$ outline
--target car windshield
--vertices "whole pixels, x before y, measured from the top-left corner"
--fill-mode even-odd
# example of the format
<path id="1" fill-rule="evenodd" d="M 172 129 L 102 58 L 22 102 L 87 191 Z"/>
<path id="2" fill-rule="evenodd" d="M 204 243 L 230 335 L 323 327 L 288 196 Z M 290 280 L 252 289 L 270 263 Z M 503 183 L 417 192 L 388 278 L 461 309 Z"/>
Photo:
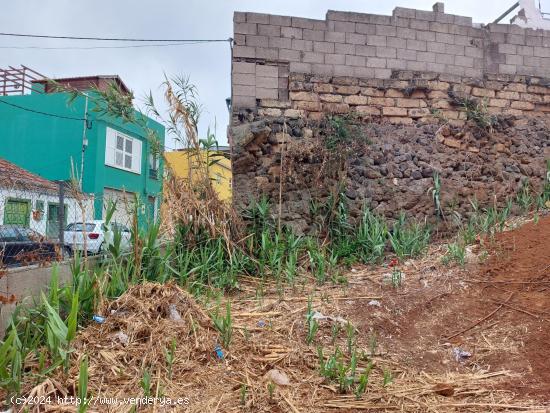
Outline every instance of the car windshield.
<path id="1" fill-rule="evenodd" d="M 91 223 L 85 223 L 87 224 L 79 223 L 72 223 L 67 226 L 66 231 L 82 232 L 84 231 L 88 232 L 92 232 L 95 228 L 95 224 Z"/>
<path id="2" fill-rule="evenodd" d="M 18 241 L 19 239 L 19 234 L 17 231 L 15 227 L 5 226 L 0 226 L 0 242 L 9 242 Z"/>

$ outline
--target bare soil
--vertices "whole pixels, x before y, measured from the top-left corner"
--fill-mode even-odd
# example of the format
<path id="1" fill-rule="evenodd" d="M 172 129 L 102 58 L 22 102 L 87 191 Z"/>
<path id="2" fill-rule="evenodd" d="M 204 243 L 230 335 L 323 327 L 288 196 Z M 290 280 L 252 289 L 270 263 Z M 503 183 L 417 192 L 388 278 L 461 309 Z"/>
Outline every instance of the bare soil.
<path id="1" fill-rule="evenodd" d="M 189 398 L 189 405 L 176 407 L 142 406 L 138 411 L 243 412 L 356 412 L 360 411 L 447 412 L 549 412 L 550 406 L 550 217 L 544 217 L 538 223 L 528 222 L 517 229 L 497 234 L 493 239 L 481 239 L 471 252 L 466 269 L 441 265 L 444 246 L 433 245 L 425 257 L 399 264 L 405 279 L 399 288 L 392 287 L 389 266 L 354 267 L 346 275 L 347 285 L 326 284 L 320 287 L 306 274 L 295 288 L 277 286 L 274 282 L 242 277 L 239 293 L 231 294 L 233 325 L 233 339 L 221 359 L 216 356 L 217 332 L 208 315 L 216 308 L 216 298 L 196 306 L 193 298 L 174 285 L 161 286 L 150 284 L 135 287 L 105 308 L 106 323 L 91 325 L 79 334 L 71 370 L 66 375 L 61 372 L 41 383 L 28 382 L 24 384 L 25 394 L 75 395 L 78 377 L 78 359 L 87 353 L 90 361 L 90 392 L 103 397 L 133 397 L 143 395 L 141 381 L 144 369 L 151 373 L 153 394 Z M 354 340 L 358 351 L 366 355 L 357 365 L 360 371 L 374 360 L 374 367 L 366 393 L 357 400 L 353 393 L 340 394 L 336 383 L 320 376 L 317 348 L 322 346 L 326 357 L 338 346 L 345 354 L 347 347 L 346 326 L 337 320 L 347 320 L 356 327 Z M 322 320 L 313 344 L 306 345 L 305 315 L 309 296 L 315 311 L 332 318 Z M 288 377 L 290 384 L 270 387 L 269 372 L 275 368 Z M 164 354 L 173 339 L 177 341 L 176 356 L 170 376 Z M 132 411 L 128 407 L 95 405 L 89 411 Z M 383 372 L 392 372 L 393 382 L 383 386 Z M 468 352 L 469 356 L 456 358 L 456 351 Z M 47 411 L 42 405 L 30 411 Z M 117 339 L 120 331 L 126 336 L 123 340 Z M 174 308 L 182 318 L 173 317 Z M 226 310 L 222 302 L 220 315 Z"/>

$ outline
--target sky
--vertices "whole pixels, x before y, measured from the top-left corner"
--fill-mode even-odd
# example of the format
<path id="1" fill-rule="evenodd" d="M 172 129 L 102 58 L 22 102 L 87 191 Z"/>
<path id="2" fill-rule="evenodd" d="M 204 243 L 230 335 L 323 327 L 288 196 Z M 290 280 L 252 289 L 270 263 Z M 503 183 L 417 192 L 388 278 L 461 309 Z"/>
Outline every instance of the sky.
<path id="1" fill-rule="evenodd" d="M 199 39 L 226 39 L 232 37 L 233 11 L 245 11 L 324 19 L 327 9 L 390 15 L 396 6 L 430 10 L 435 0 L 153 0 L 18 0 L 5 3 L 0 14 L 0 32 L 6 32 L 64 36 Z M 0 68 L 25 65 L 51 78 L 93 75 L 107 75 L 118 74 L 135 95 L 138 106 L 150 90 L 162 110 L 162 84 L 165 76 L 188 76 L 197 89 L 203 109 L 199 131 L 203 136 L 209 128 L 215 130 L 220 145 L 226 144 L 226 130 L 229 118 L 225 100 L 230 94 L 230 48 L 228 42 L 151 48 L 67 50 L 13 49 L 13 47 L 81 47 L 122 45 L 118 43 L 103 43 L 80 41 L 29 39 L 0 36 Z M 515 0 L 446 0 L 445 12 L 472 17 L 475 23 L 490 23 L 513 4 Z M 168 149 L 181 146 L 171 138 L 165 143 Z M 550 0 L 541 0 L 543 11 L 550 11 Z"/>

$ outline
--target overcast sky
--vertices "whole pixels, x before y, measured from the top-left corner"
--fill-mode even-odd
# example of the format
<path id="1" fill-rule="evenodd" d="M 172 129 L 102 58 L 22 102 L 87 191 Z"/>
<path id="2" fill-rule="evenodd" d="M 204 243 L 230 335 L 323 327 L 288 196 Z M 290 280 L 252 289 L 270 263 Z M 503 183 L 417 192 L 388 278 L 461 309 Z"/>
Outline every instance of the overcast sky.
<path id="1" fill-rule="evenodd" d="M 324 19 L 327 9 L 391 15 L 392 10 L 397 6 L 430 10 L 435 0 L 157 0 L 153 1 L 135 0 L 19 0 L 4 2 L 0 16 L 0 31 L 21 33 L 80 36 L 198 39 L 225 39 L 232 36 L 233 11 L 248 11 Z M 162 100 L 160 86 L 164 75 L 187 75 L 197 87 L 204 110 L 200 127 L 202 133 L 216 124 L 219 143 L 225 145 L 228 116 L 225 100 L 230 94 L 230 50 L 227 43 L 218 43 L 154 48 L 77 50 L 8 49 L 4 47 L 38 47 L 99 46 L 98 43 L 0 37 L 0 67 L 26 65 L 49 77 L 63 77 L 101 74 L 105 75 L 118 74 L 139 99 L 151 89 L 158 102 Z M 513 4 L 516 0 L 446 0 L 445 12 L 473 17 L 474 22 L 485 23 L 492 21 Z M 542 0 L 543 10 L 550 11 L 550 0 Z M 166 145 L 173 148 L 176 144 L 170 140 Z"/>

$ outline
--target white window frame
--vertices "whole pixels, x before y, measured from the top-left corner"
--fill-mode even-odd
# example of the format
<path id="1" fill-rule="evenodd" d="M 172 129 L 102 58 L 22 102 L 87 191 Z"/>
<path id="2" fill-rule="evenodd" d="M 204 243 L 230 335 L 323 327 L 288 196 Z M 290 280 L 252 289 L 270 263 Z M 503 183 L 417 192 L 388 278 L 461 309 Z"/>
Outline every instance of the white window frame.
<path id="1" fill-rule="evenodd" d="M 142 169 L 142 144 L 141 140 L 129 136 L 121 132 L 111 128 L 107 128 L 106 144 L 105 163 L 108 166 L 141 175 Z M 125 165 L 127 156 L 130 156 L 132 166 L 129 168 Z M 122 149 L 118 146 L 118 142 L 121 138 L 122 142 Z M 117 164 L 117 156 L 120 157 L 122 164 Z M 130 145 L 131 151 L 126 150 Z"/>

